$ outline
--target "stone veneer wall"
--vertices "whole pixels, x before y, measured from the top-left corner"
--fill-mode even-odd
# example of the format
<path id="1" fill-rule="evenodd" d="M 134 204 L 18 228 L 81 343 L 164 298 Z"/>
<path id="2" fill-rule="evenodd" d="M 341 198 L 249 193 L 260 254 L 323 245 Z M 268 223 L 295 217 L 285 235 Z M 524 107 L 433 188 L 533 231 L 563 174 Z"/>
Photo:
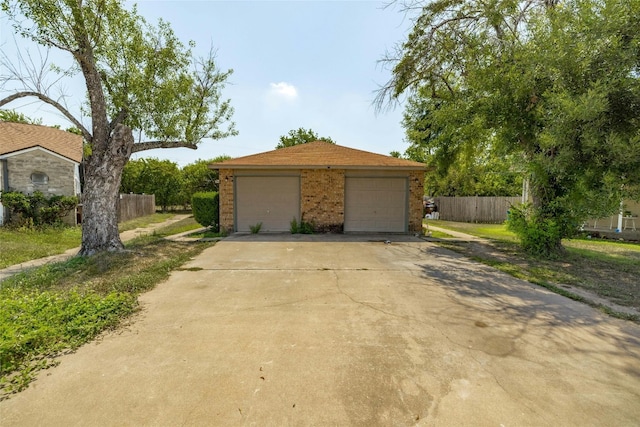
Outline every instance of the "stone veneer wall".
<path id="1" fill-rule="evenodd" d="M 301 171 L 301 208 L 302 220 L 314 224 L 318 232 L 342 232 L 344 221 L 344 205 L 345 171 L 336 169 L 309 169 Z"/>
<path id="2" fill-rule="evenodd" d="M 422 233 L 423 208 L 424 182 L 425 172 L 423 171 L 411 171 L 409 174 L 409 218 L 408 231 L 415 233 L 415 232 Z"/>
<path id="3" fill-rule="evenodd" d="M 9 188 L 13 190 L 29 194 L 35 191 L 41 191 L 45 196 L 58 195 L 63 195 L 70 196 L 75 195 L 75 164 L 70 161 L 65 160 L 40 150 L 34 150 L 8 157 L 7 160 L 9 183 Z M 48 177 L 48 184 L 35 184 L 31 182 L 31 174 L 35 172 L 45 173 Z"/>
<path id="4" fill-rule="evenodd" d="M 220 220 L 220 232 L 233 233 L 234 231 L 234 186 L 233 181 L 234 171 L 230 169 L 221 169 L 219 172 L 219 198 Z"/>

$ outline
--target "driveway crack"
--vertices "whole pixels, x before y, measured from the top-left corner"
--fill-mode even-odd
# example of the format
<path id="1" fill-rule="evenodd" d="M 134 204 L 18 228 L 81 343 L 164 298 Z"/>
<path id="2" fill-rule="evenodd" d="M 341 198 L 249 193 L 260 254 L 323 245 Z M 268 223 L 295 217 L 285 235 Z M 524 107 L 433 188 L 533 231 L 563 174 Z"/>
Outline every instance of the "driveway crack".
<path id="1" fill-rule="evenodd" d="M 344 291 L 340 285 L 340 279 L 336 271 L 337 270 L 331 270 L 332 274 L 334 275 L 336 286 L 340 294 L 344 295 L 346 297 L 354 303 L 384 314 L 390 316 L 407 320 L 411 320 L 416 321 L 422 323 L 421 321 L 412 317 L 408 316 L 403 316 L 380 308 L 362 301 L 359 301 L 352 297 L 351 295 Z"/>

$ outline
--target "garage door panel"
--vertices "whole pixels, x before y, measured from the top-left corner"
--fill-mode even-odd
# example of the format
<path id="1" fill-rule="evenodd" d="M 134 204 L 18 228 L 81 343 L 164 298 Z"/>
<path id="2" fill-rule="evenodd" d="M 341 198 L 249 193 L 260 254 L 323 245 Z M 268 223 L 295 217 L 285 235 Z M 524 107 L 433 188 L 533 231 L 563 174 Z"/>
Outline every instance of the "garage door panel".
<path id="1" fill-rule="evenodd" d="M 290 222 L 294 217 L 299 219 L 300 199 L 300 179 L 296 176 L 255 176 L 253 177 L 235 177 L 236 213 L 236 230 L 242 232 L 248 232 L 252 226 L 262 222 L 261 232 L 275 232 L 290 231 Z"/>
<path id="2" fill-rule="evenodd" d="M 345 220 L 344 231 L 349 232 L 405 232 L 407 220 L 407 178 L 365 178 L 347 177 L 345 184 Z"/>

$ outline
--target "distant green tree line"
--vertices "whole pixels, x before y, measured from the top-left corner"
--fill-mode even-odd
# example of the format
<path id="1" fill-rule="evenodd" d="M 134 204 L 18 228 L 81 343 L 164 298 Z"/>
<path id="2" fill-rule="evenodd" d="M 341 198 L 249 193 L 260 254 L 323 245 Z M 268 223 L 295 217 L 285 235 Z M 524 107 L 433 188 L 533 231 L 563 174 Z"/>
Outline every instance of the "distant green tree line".
<path id="1" fill-rule="evenodd" d="M 129 161 L 124 168 L 120 190 L 123 193 L 154 194 L 156 199 L 156 205 L 161 207 L 164 213 L 172 206 L 180 206 L 187 207 L 191 202 L 192 195 L 198 192 L 218 191 L 218 170 L 208 168 L 209 164 L 219 162 L 230 159 L 230 157 L 223 155 L 210 160 L 198 160 L 181 168 L 176 163 L 169 160 L 160 160 L 156 158 L 146 158 Z"/>

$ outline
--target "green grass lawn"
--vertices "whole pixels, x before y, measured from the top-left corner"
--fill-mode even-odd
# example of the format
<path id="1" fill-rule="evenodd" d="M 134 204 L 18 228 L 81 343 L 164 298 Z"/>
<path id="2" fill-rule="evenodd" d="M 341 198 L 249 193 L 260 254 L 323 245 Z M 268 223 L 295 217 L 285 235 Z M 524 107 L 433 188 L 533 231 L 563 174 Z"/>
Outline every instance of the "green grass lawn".
<path id="1" fill-rule="evenodd" d="M 427 237 L 435 238 L 440 239 L 452 238 L 455 237 L 451 235 L 444 232 L 439 231 L 435 230 L 429 230 L 428 233 Z"/>
<path id="2" fill-rule="evenodd" d="M 0 227 L 0 268 L 3 268 L 30 260 L 58 254 L 62 253 L 69 249 L 79 246 L 81 241 L 81 231 L 80 227 L 71 227 L 49 228 L 42 230 L 13 230 Z"/>
<path id="3" fill-rule="evenodd" d="M 602 259 L 616 259 L 624 263 L 628 261 L 640 260 L 640 244 L 631 242 L 624 242 L 590 239 L 564 239 L 562 243 L 569 251 L 588 257 L 600 256 L 599 254 L 603 254 Z M 518 238 L 514 233 L 508 230 L 505 224 L 488 224 L 462 223 L 447 221 L 430 221 L 429 225 L 442 228 L 466 233 L 479 237 L 506 242 L 517 242 Z"/>
<path id="4" fill-rule="evenodd" d="M 435 220 L 431 220 L 427 223 L 431 226 L 465 233 L 484 238 L 506 241 L 517 241 L 517 236 L 512 232 L 507 229 L 505 224 L 488 224 L 466 223 L 462 223 L 449 221 Z"/>
<path id="5" fill-rule="evenodd" d="M 601 240 L 569 239 L 565 239 L 562 244 L 570 251 L 588 257 L 596 257 L 613 261 L 619 261 L 623 263 L 630 262 L 640 262 L 640 244 L 636 243 Z"/>
<path id="6" fill-rule="evenodd" d="M 40 230 L 14 230 L 0 226 L 0 269 L 31 260 L 62 253 L 69 249 L 79 247 L 81 243 L 81 227 L 53 227 Z M 151 224 L 162 222 L 175 216 L 175 214 L 165 214 L 157 213 L 152 215 L 138 218 L 119 224 L 119 231 L 125 231 L 145 227 Z M 200 228 L 192 217 L 177 223 L 170 228 L 163 231 L 165 235 L 176 234 L 183 231 Z"/>

